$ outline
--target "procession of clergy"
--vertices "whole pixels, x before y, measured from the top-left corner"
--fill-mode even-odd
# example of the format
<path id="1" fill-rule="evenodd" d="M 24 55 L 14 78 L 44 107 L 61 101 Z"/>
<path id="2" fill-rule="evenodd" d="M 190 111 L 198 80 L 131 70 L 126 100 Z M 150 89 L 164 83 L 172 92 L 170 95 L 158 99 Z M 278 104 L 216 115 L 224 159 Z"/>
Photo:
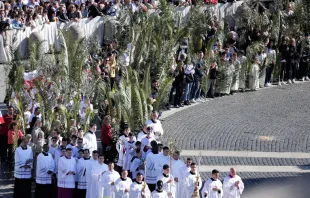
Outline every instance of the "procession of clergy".
<path id="1" fill-rule="evenodd" d="M 180 151 L 175 151 L 171 152 L 169 147 L 161 145 L 158 141 L 163 134 L 163 130 L 160 121 L 155 119 L 151 119 L 146 122 L 145 126 L 146 130 L 141 131 L 136 138 L 130 133 L 130 129 L 125 127 L 124 131 L 117 144 L 117 148 L 119 153 L 119 158 L 116 166 L 121 168 L 119 172 L 114 169 L 115 164 L 111 162 L 104 164 L 104 154 L 98 154 L 96 137 L 95 133 L 97 125 L 91 124 L 90 129 L 83 137 L 84 146 L 81 150 L 73 144 L 66 145 L 65 137 L 56 150 L 47 144 L 43 148 L 43 152 L 38 155 L 35 166 L 35 179 L 36 183 L 35 198 L 108 198 L 192 198 L 197 197 L 220 198 L 239 198 L 244 189 L 244 185 L 241 179 L 236 173 L 236 168 L 230 168 L 230 174 L 224 178 L 223 185 L 219 178 L 219 170 L 212 170 L 212 177 L 203 184 L 198 169 L 198 164 L 189 158 L 184 163 L 180 158 Z M 31 178 L 33 178 L 32 171 L 34 164 L 32 149 L 28 145 L 28 141 L 25 137 L 15 152 L 15 177 L 14 198 L 31 198 Z M 52 139 L 56 141 L 61 141 L 54 138 Z M 78 141 L 82 142 L 81 137 Z"/>

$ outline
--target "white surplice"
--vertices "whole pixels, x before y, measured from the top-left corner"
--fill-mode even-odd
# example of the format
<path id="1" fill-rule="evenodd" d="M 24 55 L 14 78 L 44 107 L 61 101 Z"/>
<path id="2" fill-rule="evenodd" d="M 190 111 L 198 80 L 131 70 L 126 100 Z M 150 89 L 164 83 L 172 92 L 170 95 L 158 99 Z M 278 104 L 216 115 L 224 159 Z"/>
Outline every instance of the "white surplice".
<path id="1" fill-rule="evenodd" d="M 215 180 L 212 178 L 206 181 L 201 192 L 201 197 L 205 197 L 204 194 L 207 193 L 207 197 L 210 198 L 222 198 L 223 196 L 223 189 L 222 182 L 219 180 Z M 220 190 L 218 191 L 211 190 L 216 187 Z"/>
<path id="2" fill-rule="evenodd" d="M 96 134 L 90 131 L 89 131 L 84 135 L 83 139 L 85 140 L 85 144 L 84 147 L 85 149 L 89 149 L 90 153 L 91 153 L 95 150 L 97 150 L 97 143 Z"/>
<path id="3" fill-rule="evenodd" d="M 159 168 L 163 169 L 163 166 L 166 165 L 170 165 L 170 156 L 169 155 L 165 156 L 164 154 L 160 153 L 159 156 L 159 163 L 158 161 L 159 165 L 158 163 Z"/>
<path id="4" fill-rule="evenodd" d="M 49 153 L 43 153 L 43 152 L 39 154 L 37 158 L 36 175 L 36 183 L 41 184 L 51 184 L 52 182 L 52 174 L 49 174 L 46 172 L 50 171 L 54 172 L 55 166 L 54 161 L 51 154 Z"/>
<path id="5" fill-rule="evenodd" d="M 162 168 L 164 168 L 160 166 L 160 156 L 163 154 L 155 154 L 151 152 L 147 155 L 146 160 L 146 173 L 145 180 L 147 184 L 156 184 L 157 180 L 157 178 L 162 172 Z"/>
<path id="6" fill-rule="evenodd" d="M 178 179 L 178 182 L 175 182 L 176 190 L 175 197 L 178 198 L 182 198 L 182 192 L 183 184 L 182 186 L 183 179 L 183 175 L 182 171 L 186 170 L 185 169 L 185 163 L 181 160 L 176 160 L 172 159 L 172 164 L 170 168 L 171 172 L 171 173 L 173 177 Z"/>
<path id="7" fill-rule="evenodd" d="M 15 153 L 15 166 L 14 177 L 16 178 L 23 179 L 27 179 L 31 178 L 31 170 L 33 166 L 33 155 L 32 148 L 27 146 L 26 149 L 24 149 L 20 146 L 21 147 L 16 148 Z M 21 167 L 25 165 L 29 165 L 31 167 L 29 168 L 23 168 Z"/>
<path id="8" fill-rule="evenodd" d="M 91 163 L 90 158 L 82 158 L 78 160 L 77 165 L 78 182 L 78 184 L 77 188 L 80 189 L 87 189 L 88 173 L 90 170 L 90 165 Z"/>
<path id="9" fill-rule="evenodd" d="M 101 177 L 101 185 L 103 186 L 104 190 L 103 197 L 115 198 L 115 185 L 111 185 L 112 182 L 116 183 L 116 180 L 120 178 L 120 176 L 118 172 L 113 170 L 114 171 L 109 171 L 108 169 Z"/>
<path id="10" fill-rule="evenodd" d="M 96 189 L 91 192 L 92 198 L 101 198 L 103 197 L 103 193 L 104 189 L 102 185 L 101 184 L 101 180 L 100 182 L 101 176 L 104 172 L 108 171 L 108 166 L 105 164 L 93 163 L 92 166 L 91 171 L 92 185 L 95 187 L 92 187 Z"/>
<path id="11" fill-rule="evenodd" d="M 94 164 L 98 164 L 98 160 L 93 160 L 95 159 L 91 158 L 90 161 L 89 169 L 87 173 L 87 189 L 86 198 L 94 198 L 94 194 L 93 193 L 97 194 L 98 192 L 98 188 L 96 188 L 96 184 L 98 180 L 94 180 L 94 179 L 91 174 L 92 168 Z"/>
<path id="12" fill-rule="evenodd" d="M 195 190 L 197 178 L 197 173 L 188 172 L 186 176 L 185 177 L 184 184 L 185 192 L 185 196 L 183 197 L 187 197 L 191 198 Z M 200 176 L 198 174 L 198 182 L 199 184 L 198 189 L 198 193 L 202 187 L 202 181 Z"/>
<path id="13" fill-rule="evenodd" d="M 224 198 L 240 198 L 240 196 L 242 193 L 244 189 L 244 184 L 241 178 L 237 175 L 236 175 L 233 177 L 232 177 L 228 175 L 224 179 L 223 186 Z M 239 188 L 238 189 L 235 185 L 235 182 L 238 182 L 236 181 L 240 181 L 239 186 Z"/>
<path id="14" fill-rule="evenodd" d="M 75 188 L 75 176 L 72 174 L 68 174 L 68 172 L 72 171 L 76 173 L 76 162 L 75 158 L 71 157 L 72 158 L 68 158 L 65 156 L 61 157 L 60 156 L 58 163 L 58 187 L 65 188 Z"/>
<path id="15" fill-rule="evenodd" d="M 167 192 L 163 190 L 163 191 L 154 190 L 151 194 L 151 198 L 168 198 Z"/>
<path id="16" fill-rule="evenodd" d="M 143 152 L 143 156 L 146 158 L 148 153 L 150 152 L 147 152 L 151 149 L 148 150 L 144 147 L 148 146 L 151 147 L 151 143 L 152 141 L 156 141 L 157 140 L 153 137 L 152 136 L 148 138 L 147 136 L 141 139 L 141 147 Z"/>
<path id="17" fill-rule="evenodd" d="M 129 142 L 129 137 L 127 136 L 124 135 L 120 136 L 116 144 L 116 148 L 119 154 L 119 156 L 117 164 L 118 166 L 122 167 L 124 166 L 124 162 L 126 157 L 125 152 L 126 154 L 126 149 L 125 145 L 128 140 Z"/>
<path id="18" fill-rule="evenodd" d="M 130 187 L 132 183 L 132 180 L 131 179 L 127 177 L 128 178 L 124 179 L 121 177 L 120 178 L 116 180 L 115 184 L 116 198 L 129 198 L 129 192 L 125 192 L 126 189 L 130 190 Z"/>
<path id="19" fill-rule="evenodd" d="M 147 120 L 146 123 L 147 126 L 151 126 L 152 128 L 156 139 L 159 139 L 156 137 L 160 136 L 162 137 L 164 132 L 162 126 L 161 122 L 158 119 L 154 121 L 155 120 L 150 119 L 152 120 Z"/>
<path id="20" fill-rule="evenodd" d="M 144 188 L 144 194 L 146 198 L 150 198 L 150 196 L 151 194 L 147 184 L 144 182 L 139 183 L 135 182 L 134 181 L 130 187 L 130 189 L 129 198 L 142 198 L 142 191 Z"/>
<path id="21" fill-rule="evenodd" d="M 135 158 L 131 163 L 130 170 L 132 173 L 132 178 L 136 178 L 136 175 L 140 172 L 143 176 L 144 174 L 144 170 L 140 169 L 139 168 L 142 163 L 143 163 L 142 160 L 143 159 Z"/>
<path id="22" fill-rule="evenodd" d="M 167 175 L 162 174 L 158 176 L 157 181 L 160 180 L 163 182 L 163 189 L 166 193 L 168 197 L 168 194 L 169 193 L 173 194 L 171 195 L 173 196 L 169 196 L 171 198 L 176 198 L 175 194 L 176 190 L 176 188 L 173 176 L 171 174 Z M 171 179 L 173 181 L 170 183 L 167 182 Z"/>
<path id="23" fill-rule="evenodd" d="M 125 155 L 125 159 L 123 167 L 123 169 L 128 170 L 130 170 L 130 167 L 131 161 L 135 153 L 135 150 L 134 149 L 136 148 L 135 143 L 137 142 L 133 141 L 131 142 L 129 141 L 128 140 L 125 144 L 125 148 L 126 152 Z"/>

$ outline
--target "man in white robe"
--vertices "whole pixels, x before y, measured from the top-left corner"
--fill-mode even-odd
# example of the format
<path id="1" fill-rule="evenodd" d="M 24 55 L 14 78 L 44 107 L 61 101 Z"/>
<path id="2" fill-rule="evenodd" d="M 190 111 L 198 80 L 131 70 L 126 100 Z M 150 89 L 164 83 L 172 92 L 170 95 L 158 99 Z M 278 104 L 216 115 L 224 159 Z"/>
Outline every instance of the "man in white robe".
<path id="1" fill-rule="evenodd" d="M 83 197 L 85 198 L 87 190 L 87 182 L 88 178 L 87 177 L 90 170 L 91 164 L 91 159 L 90 154 L 88 149 L 85 149 L 84 152 L 83 158 L 79 159 L 77 165 L 77 173 L 78 177 L 77 194 L 78 198 L 82 198 Z"/>
<path id="2" fill-rule="evenodd" d="M 172 198 L 176 198 L 175 193 L 176 189 L 174 179 L 172 175 L 170 173 L 170 168 L 167 164 L 163 166 L 163 173 L 157 177 L 157 182 L 160 181 L 164 182 L 163 183 L 163 189 L 167 195 L 167 197 Z"/>
<path id="3" fill-rule="evenodd" d="M 235 168 L 231 168 L 230 170 L 230 174 L 224 178 L 223 187 L 224 194 L 223 195 L 224 198 L 240 198 L 241 195 L 244 189 L 244 183 L 243 183 L 241 178 L 236 174 L 236 170 Z"/>
<path id="4" fill-rule="evenodd" d="M 130 170 L 132 174 L 132 178 L 136 178 L 137 174 L 140 173 L 143 175 L 144 173 L 144 168 L 145 168 L 143 159 L 142 158 L 142 152 L 140 151 L 138 152 L 137 152 L 135 157 L 133 158 L 131 163 Z"/>
<path id="5" fill-rule="evenodd" d="M 103 196 L 103 190 L 104 190 L 101 184 L 100 178 L 101 180 L 101 175 L 103 175 L 107 170 L 108 172 L 108 167 L 105 163 L 104 165 L 104 155 L 102 154 L 100 154 L 98 158 L 98 163 L 92 163 L 91 173 L 92 181 L 93 181 L 92 184 L 94 186 L 95 190 L 93 190 L 91 194 L 92 194 L 92 198 L 102 198 Z"/>
<path id="6" fill-rule="evenodd" d="M 219 171 L 215 169 L 212 172 L 212 177 L 206 181 L 203 188 L 201 192 L 201 197 L 216 198 L 222 198 L 223 196 L 223 186 L 220 180 L 219 179 Z"/>
<path id="7" fill-rule="evenodd" d="M 139 133 L 137 137 L 137 141 L 141 141 L 143 138 L 147 136 L 147 132 L 148 130 L 152 130 L 152 127 L 147 125 L 148 124 L 144 124 L 143 128 Z M 152 137 L 154 137 L 153 131 L 152 133 Z"/>
<path id="8" fill-rule="evenodd" d="M 163 181 L 159 180 L 158 182 L 157 180 L 157 186 L 156 190 L 154 190 L 151 194 L 151 198 L 168 198 L 167 192 L 164 190 L 163 189 Z"/>
<path id="9" fill-rule="evenodd" d="M 104 197 L 115 198 L 115 184 L 116 180 L 120 178 L 120 176 L 118 172 L 114 170 L 114 164 L 113 162 L 109 162 L 108 166 L 109 170 L 104 173 L 101 177 L 101 185 L 103 186 L 104 190 L 103 198 Z"/>
<path id="10" fill-rule="evenodd" d="M 164 165 L 166 165 L 170 164 L 170 157 L 169 153 L 170 151 L 168 147 L 166 145 L 163 149 L 163 151 L 164 152 L 160 153 L 159 166 L 159 168 L 162 169 Z"/>
<path id="11" fill-rule="evenodd" d="M 182 196 L 183 195 L 182 192 L 183 188 L 182 190 L 183 174 L 184 169 L 185 171 L 185 163 L 181 160 L 179 159 L 180 155 L 180 153 L 179 151 L 175 151 L 173 155 L 171 171 L 171 173 L 174 178 L 175 186 L 176 186 L 176 190 L 175 197 L 178 198 Z M 189 172 L 189 169 L 188 171 L 185 172 Z"/>
<path id="12" fill-rule="evenodd" d="M 125 153 L 125 159 L 123 167 L 124 170 L 130 170 L 130 167 L 131 161 L 135 153 L 136 145 L 135 146 L 136 140 L 135 142 L 134 137 L 131 132 L 130 134 L 129 132 L 129 142 L 128 140 L 125 144 L 126 155 Z"/>
<path id="13" fill-rule="evenodd" d="M 90 164 L 89 167 L 90 165 L 88 172 L 86 173 L 87 177 L 87 187 L 86 198 L 93 198 L 94 196 L 93 197 L 93 192 L 95 192 L 97 193 L 98 191 L 95 184 L 98 182 L 95 180 L 94 179 L 91 175 L 91 170 L 93 165 L 98 163 L 98 152 L 99 151 L 95 150 L 92 152 L 92 156 L 90 160 Z"/>
<path id="14" fill-rule="evenodd" d="M 95 135 L 97 128 L 97 127 L 95 123 L 91 123 L 90 126 L 90 127 L 89 131 L 85 134 L 84 138 L 85 142 L 84 148 L 86 149 L 90 149 L 89 150 L 91 154 L 94 150 L 97 150 L 97 144 L 96 133 Z"/>
<path id="15" fill-rule="evenodd" d="M 202 186 L 202 181 L 200 175 L 197 171 L 197 167 L 196 163 L 193 162 L 191 165 L 191 170 L 187 174 L 185 177 L 184 187 L 186 192 L 184 197 L 188 197 L 190 198 L 194 196 L 197 197 L 199 197 L 199 192 Z"/>
<path id="16" fill-rule="evenodd" d="M 126 150 L 125 145 L 128 140 L 129 142 L 129 129 L 128 125 L 125 125 L 123 131 L 123 135 L 120 136 L 116 144 L 116 148 L 119 154 L 118 163 L 117 161 L 117 166 L 122 167 L 124 166 L 124 162 L 126 157 Z"/>
<path id="17" fill-rule="evenodd" d="M 14 175 L 15 179 L 14 186 L 14 196 L 16 197 L 31 198 L 31 176 L 32 178 L 31 172 L 33 160 L 33 153 L 31 147 L 27 147 L 28 141 L 26 138 L 23 138 L 20 147 L 16 148 L 15 153 L 15 167 Z"/>
<path id="18" fill-rule="evenodd" d="M 36 175 L 36 186 L 35 197 L 42 197 L 51 198 L 52 188 L 52 175 L 54 172 L 55 166 L 54 161 L 52 156 L 48 151 L 49 147 L 46 143 L 43 147 L 43 151 L 39 154 L 37 158 Z"/>
<path id="19" fill-rule="evenodd" d="M 161 174 L 162 170 L 162 167 L 160 167 L 160 160 L 161 154 L 158 153 L 158 147 L 156 141 L 152 146 L 152 152 L 149 153 L 146 158 L 146 173 L 145 180 L 151 192 L 155 190 L 156 189 L 157 177 Z"/>
<path id="20" fill-rule="evenodd" d="M 73 191 L 75 187 L 75 183 L 76 165 L 76 161 L 72 156 L 72 149 L 67 147 L 65 156 L 61 157 L 58 162 L 58 198 L 73 198 Z"/>
<path id="21" fill-rule="evenodd" d="M 151 144 L 152 141 L 156 141 L 156 139 L 151 135 L 152 129 L 150 128 L 151 129 L 147 131 L 147 136 L 143 138 L 142 138 L 141 142 L 141 146 L 144 156 L 146 157 L 152 147 Z"/>
<path id="22" fill-rule="evenodd" d="M 116 180 L 115 184 L 116 194 L 116 198 L 129 198 L 129 194 L 131 183 L 132 185 L 132 180 L 126 176 L 128 176 L 128 171 L 126 170 L 122 170 L 122 176 L 118 179 Z"/>
<path id="23" fill-rule="evenodd" d="M 160 120 L 158 120 L 159 114 L 157 111 L 153 111 L 152 115 L 152 119 L 146 121 L 146 125 L 151 126 L 153 130 L 155 137 L 155 139 L 160 140 L 164 133 Z"/>
<path id="24" fill-rule="evenodd" d="M 138 173 L 136 179 L 136 181 L 132 183 L 130 187 L 129 198 L 150 198 L 150 194 L 151 194 L 147 184 L 144 182 L 143 181 L 143 175 L 140 173 Z"/>

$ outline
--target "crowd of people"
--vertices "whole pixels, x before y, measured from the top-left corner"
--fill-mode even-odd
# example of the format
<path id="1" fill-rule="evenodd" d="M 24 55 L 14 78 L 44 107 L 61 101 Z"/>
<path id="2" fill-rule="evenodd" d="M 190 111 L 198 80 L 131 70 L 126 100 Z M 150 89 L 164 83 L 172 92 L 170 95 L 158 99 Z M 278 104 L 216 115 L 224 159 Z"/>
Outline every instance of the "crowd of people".
<path id="1" fill-rule="evenodd" d="M 79 120 L 70 120 L 70 132 L 64 132 L 64 123 L 58 122 L 52 127 L 52 131 L 46 131 L 42 126 L 40 103 L 36 101 L 37 89 L 28 87 L 24 96 L 27 102 L 24 113 L 26 128 L 23 132 L 15 121 L 16 117 L 13 106 L 8 106 L 8 113 L 3 116 L 4 121 L 0 126 L 0 155 L 2 163 L 8 163 L 14 171 L 15 182 L 14 193 L 16 198 L 26 198 L 31 197 L 31 184 L 34 178 L 36 183 L 35 197 L 56 197 L 60 198 L 83 197 L 93 198 L 102 197 L 171 197 L 175 198 L 208 197 L 239 198 L 245 186 L 233 167 L 228 177 L 224 177 L 223 185 L 219 179 L 219 173 L 216 169 L 212 171 L 212 177 L 203 184 L 197 168 L 198 163 L 189 158 L 184 163 L 180 158 L 180 152 L 174 149 L 169 145 L 162 145 L 161 141 L 164 133 L 157 111 L 153 111 L 151 119 L 147 120 L 139 133 L 133 133 L 127 123 L 121 126 L 120 133 L 115 146 L 113 142 L 111 120 L 109 113 L 109 105 L 106 99 L 99 113 L 103 120 L 101 131 L 101 150 L 97 146 L 97 124 L 89 123 L 85 120 L 86 109 L 93 110 L 92 99 L 81 97 L 79 116 Z M 211 50 L 206 50 L 205 45 L 197 55 L 197 59 L 188 56 L 189 38 L 185 38 L 181 41 L 178 52 L 174 56 L 171 66 L 170 75 L 174 77 L 169 96 L 169 101 L 165 108 L 169 109 L 173 106 L 178 108 L 198 102 L 204 102 L 206 98 L 222 97 L 234 94 L 240 91 L 253 90 L 270 86 L 278 76 L 274 76 L 276 63 L 280 61 L 279 84 L 293 84 L 296 80 L 309 81 L 310 36 L 306 33 L 290 37 L 284 37 L 278 46 L 274 45 L 275 41 L 262 32 L 255 28 L 248 32 L 247 45 L 241 45 L 238 40 L 238 30 L 230 29 L 227 40 L 217 40 Z M 43 23 L 48 23 L 53 21 L 66 22 L 71 20 L 76 21 L 84 17 L 96 17 L 104 14 L 109 15 L 117 14 L 117 10 L 123 7 L 137 8 L 139 1 L 126 1 L 122 4 L 118 1 L 108 3 L 104 1 L 94 2 L 65 2 L 60 4 L 55 1 L 41 3 L 32 0 L 26 4 L 22 1 L 0 4 L 0 12 L 2 19 L 7 21 L 14 28 L 24 28 L 24 24 L 35 27 L 33 20 L 37 19 Z M 110 90 L 116 89 L 119 85 L 122 75 L 121 69 L 118 64 L 117 42 L 113 42 L 106 46 L 101 58 L 91 55 L 86 59 L 90 66 L 95 61 L 99 77 L 108 83 Z M 204 42 L 211 41 L 216 35 L 219 23 L 214 16 L 209 33 L 205 34 Z M 150 101 L 156 100 L 161 86 L 159 79 L 152 79 Z M 260 49 L 253 57 L 247 57 L 247 47 L 253 42 L 262 42 Z M 66 103 L 60 98 L 54 106 L 55 113 L 59 108 L 70 108 L 71 101 Z M 84 132 L 80 123 L 89 126 L 89 130 Z M 208 81 L 207 86 L 203 86 L 203 81 L 206 77 Z M 156 7 L 156 1 L 151 1 L 151 5 Z M 18 146 L 14 152 L 14 145 Z M 89 74 L 85 69 L 84 73 Z M 17 97 L 13 94 L 12 98 Z"/>
<path id="2" fill-rule="evenodd" d="M 25 136 L 19 130 L 18 135 L 20 143 L 16 149 L 14 155 L 6 153 L 2 145 L 1 152 L 1 162 L 7 157 L 14 156 L 14 175 L 15 179 L 14 188 L 14 198 L 31 198 L 32 181 L 35 180 L 35 197 L 40 198 L 44 197 L 73 198 L 96 198 L 109 197 L 122 198 L 126 197 L 131 198 L 152 198 L 171 197 L 175 198 L 196 197 L 210 197 L 239 198 L 243 191 L 244 185 L 235 168 L 231 168 L 229 176 L 225 177 L 223 185 L 219 179 L 219 170 L 212 170 L 212 177 L 203 184 L 197 168 L 198 163 L 189 158 L 184 163 L 180 158 L 180 152 L 160 143 L 158 139 L 164 132 L 158 117 L 158 112 L 154 111 L 151 119 L 147 120 L 143 128 L 136 136 L 132 134 L 128 125 L 124 125 L 117 143 L 117 149 L 119 153 L 117 163 L 109 159 L 110 155 L 109 143 L 112 139 L 110 122 L 110 118 L 107 114 L 101 133 L 102 149 L 99 153 L 96 135 L 97 125 L 92 122 L 89 126 L 89 130 L 84 134 L 80 131 L 73 132 L 70 138 L 62 137 L 56 128 L 45 142 L 43 133 L 40 129 L 40 120 L 36 120 L 37 125 L 33 128 L 32 133 Z M 11 122 L 8 133 L 8 140 L 12 141 L 15 132 L 14 111 L 13 107 L 9 107 L 8 113 L 3 115 L 5 123 Z M 9 125 L 2 125 L 1 132 L 5 131 L 3 127 Z M 43 144 L 38 144 L 43 138 Z M 7 160 L 12 163 L 12 158 Z"/>

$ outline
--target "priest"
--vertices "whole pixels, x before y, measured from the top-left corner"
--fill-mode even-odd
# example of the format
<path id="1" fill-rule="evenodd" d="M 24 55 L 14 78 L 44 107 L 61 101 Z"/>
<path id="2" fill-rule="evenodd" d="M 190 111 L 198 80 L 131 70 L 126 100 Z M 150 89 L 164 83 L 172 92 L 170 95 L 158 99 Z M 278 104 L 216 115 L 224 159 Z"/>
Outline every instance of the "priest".
<path id="1" fill-rule="evenodd" d="M 96 189 L 97 191 L 96 185 L 94 184 L 96 184 L 98 180 L 94 180 L 94 178 L 92 178 L 91 173 L 92 166 L 95 164 L 98 164 L 98 151 L 96 150 L 95 149 L 92 153 L 92 158 L 91 156 L 90 163 L 88 169 L 87 173 L 86 171 L 87 183 L 87 187 L 86 198 L 93 198 L 92 192 L 97 192 Z"/>
<path id="2" fill-rule="evenodd" d="M 103 198 L 104 197 L 115 198 L 115 184 L 116 180 L 120 178 L 120 176 L 118 172 L 114 170 L 114 163 L 110 161 L 108 165 L 108 171 L 105 172 L 101 177 L 101 185 L 103 186 L 104 190 Z"/>
<path id="3" fill-rule="evenodd" d="M 150 198 L 150 191 L 147 184 L 144 182 L 143 181 L 143 175 L 140 173 L 138 173 L 136 179 L 136 181 L 132 183 L 130 187 L 129 198 Z"/>
<path id="4" fill-rule="evenodd" d="M 37 158 L 36 175 L 36 185 L 35 198 L 40 198 L 42 197 L 51 198 L 52 192 L 52 175 L 54 172 L 55 165 L 54 162 L 52 155 L 48 152 L 49 148 L 48 144 L 44 144 L 46 145 L 43 145 L 43 149 L 42 153 L 39 154 Z"/>
<path id="5" fill-rule="evenodd" d="M 79 159 L 77 165 L 78 182 L 77 189 L 77 197 L 80 198 L 85 198 L 87 189 L 87 174 L 90 170 L 91 163 L 90 158 L 91 160 L 90 154 L 88 149 L 85 149 L 84 151 L 83 158 Z"/>
<path id="6" fill-rule="evenodd" d="M 108 172 L 108 167 L 105 163 L 104 165 L 104 156 L 103 154 L 99 154 L 98 161 L 98 163 L 93 163 L 92 166 L 91 170 L 92 186 L 93 184 L 92 192 L 91 194 L 93 198 L 99 198 L 103 197 L 103 188 L 100 184 L 101 175 L 103 175 L 107 170 Z"/>
<path id="7" fill-rule="evenodd" d="M 125 170 L 130 170 L 131 161 L 134 156 L 136 147 L 136 142 L 134 137 L 132 133 L 129 133 L 129 141 L 126 142 L 125 145 L 126 154 L 124 163 L 123 168 Z"/>
<path id="8" fill-rule="evenodd" d="M 206 181 L 203 188 L 201 194 L 203 195 L 200 197 L 217 198 L 222 198 L 223 196 L 223 188 L 222 183 L 219 179 L 219 171 L 215 169 L 212 172 L 212 177 Z"/>
<path id="9" fill-rule="evenodd" d="M 163 189 L 167 195 L 167 197 L 172 198 L 176 198 L 175 193 L 176 189 L 174 179 L 172 175 L 170 173 L 170 168 L 167 164 L 163 166 L 163 173 L 157 177 L 157 182 L 160 181 L 164 182 L 163 183 Z"/>
<path id="10" fill-rule="evenodd" d="M 190 167 L 191 167 L 190 173 L 189 171 L 185 177 L 184 186 L 186 192 L 184 197 L 189 197 L 187 198 L 195 197 L 199 197 L 199 192 L 202 186 L 202 181 L 200 175 L 197 170 L 197 166 L 196 163 L 192 162 Z"/>
<path id="11" fill-rule="evenodd" d="M 185 163 L 181 160 L 180 159 L 180 153 L 179 151 L 175 151 L 173 154 L 173 157 L 171 166 L 171 173 L 174 179 L 174 181 L 176 188 L 175 197 L 178 198 L 182 196 L 183 195 L 182 192 L 183 172 L 185 169 Z M 189 172 L 189 169 L 188 171 L 185 172 Z"/>
<path id="12" fill-rule="evenodd" d="M 151 198 L 168 198 L 167 191 L 166 193 L 163 189 L 163 181 L 159 180 L 157 182 L 157 186 L 156 190 L 151 193 Z"/>
<path id="13" fill-rule="evenodd" d="M 18 147 L 15 151 L 15 170 L 14 175 L 15 179 L 14 188 L 14 197 L 17 198 L 31 198 L 31 176 L 32 178 L 31 172 L 33 160 L 33 153 L 31 147 L 27 147 L 28 141 L 26 138 L 23 138 L 20 147 Z"/>
<path id="14" fill-rule="evenodd" d="M 129 198 L 129 194 L 131 183 L 132 185 L 132 180 L 126 176 L 128 176 L 128 171 L 126 170 L 122 170 L 122 173 L 120 178 L 116 180 L 115 185 L 116 194 L 116 198 Z"/>
<path id="15" fill-rule="evenodd" d="M 147 155 L 146 160 L 146 173 L 145 180 L 149 187 L 150 191 L 154 191 L 156 188 L 157 178 L 160 174 L 162 170 L 162 167 L 160 167 L 160 155 L 158 152 L 158 147 L 156 141 L 152 146 L 151 152 Z"/>
<path id="16" fill-rule="evenodd" d="M 151 126 L 153 130 L 155 136 L 155 140 L 156 138 L 157 140 L 161 138 L 162 137 L 164 132 L 160 121 L 158 118 L 159 117 L 159 113 L 157 111 L 153 111 L 152 113 L 152 117 L 151 119 L 146 121 L 146 125 L 149 126 Z"/>
<path id="17" fill-rule="evenodd" d="M 72 149 L 67 147 L 66 151 L 65 156 L 61 157 L 58 162 L 58 198 L 73 198 L 73 193 L 75 186 L 76 163 L 76 161 L 72 156 Z"/>
<path id="18" fill-rule="evenodd" d="M 224 178 L 223 187 L 224 194 L 223 195 L 224 198 L 240 198 L 241 195 L 244 189 L 244 183 L 243 183 L 241 178 L 236 174 L 236 169 L 231 167 L 229 175 Z"/>
<path id="19" fill-rule="evenodd" d="M 95 123 L 91 123 L 90 125 L 90 129 L 88 131 L 85 135 L 84 137 L 85 143 L 84 148 L 89 149 L 90 153 L 91 153 L 95 150 L 97 150 L 97 143 L 96 134 L 95 134 L 97 129 L 97 125 Z"/>

